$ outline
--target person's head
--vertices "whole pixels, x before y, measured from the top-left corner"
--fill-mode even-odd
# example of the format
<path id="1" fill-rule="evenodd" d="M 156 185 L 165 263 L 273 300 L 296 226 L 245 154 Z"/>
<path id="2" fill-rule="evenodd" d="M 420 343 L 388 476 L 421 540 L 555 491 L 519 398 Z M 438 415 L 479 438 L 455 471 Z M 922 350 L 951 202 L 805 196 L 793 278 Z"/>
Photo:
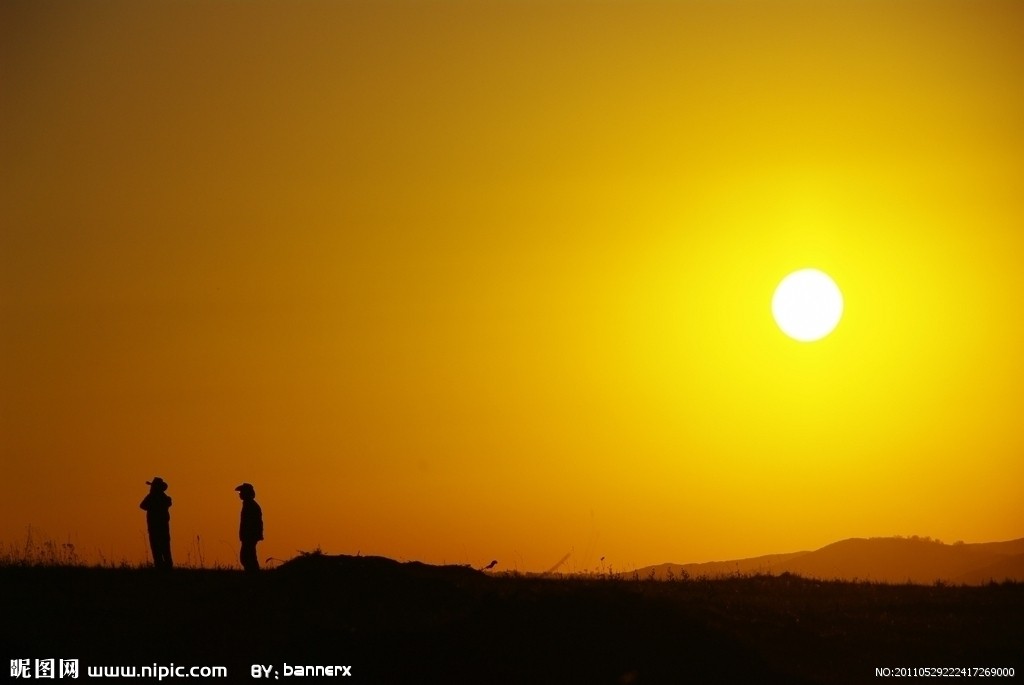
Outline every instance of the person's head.
<path id="1" fill-rule="evenodd" d="M 156 477 L 151 481 L 147 481 L 146 484 L 151 486 L 151 492 L 163 492 L 167 490 L 168 486 L 166 482 L 160 477 Z"/>
<path id="2" fill-rule="evenodd" d="M 240 499 L 245 500 L 251 500 L 255 499 L 255 491 L 253 486 L 248 483 L 243 483 L 234 489 L 238 491 Z"/>

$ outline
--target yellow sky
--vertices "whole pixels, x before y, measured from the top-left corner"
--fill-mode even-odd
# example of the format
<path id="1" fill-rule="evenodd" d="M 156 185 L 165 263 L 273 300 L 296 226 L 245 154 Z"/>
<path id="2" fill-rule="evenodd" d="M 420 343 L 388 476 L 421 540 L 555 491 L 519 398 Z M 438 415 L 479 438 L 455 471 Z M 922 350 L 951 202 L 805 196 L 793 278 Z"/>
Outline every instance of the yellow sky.
<path id="1" fill-rule="evenodd" d="M 18 540 L 29 525 L 92 556 L 144 558 L 143 482 L 158 474 L 170 483 L 175 555 L 184 560 L 199 535 L 206 562 L 235 560 L 239 482 L 254 482 L 268 530 L 259 555 L 286 558 L 300 548 L 481 565 L 496 557 L 504 569 L 543 570 L 571 551 L 568 570 L 708 560 L 812 548 L 844 537 L 903 534 L 978 541 L 1021 537 L 1024 245 L 1024 7 L 1014 2 L 527 2 L 10 2 L 0 12 L 0 540 Z M 834 334 L 814 344 L 785 338 L 771 319 L 771 292 L 784 275 L 803 266 L 826 270 L 845 293 L 846 313 Z"/>

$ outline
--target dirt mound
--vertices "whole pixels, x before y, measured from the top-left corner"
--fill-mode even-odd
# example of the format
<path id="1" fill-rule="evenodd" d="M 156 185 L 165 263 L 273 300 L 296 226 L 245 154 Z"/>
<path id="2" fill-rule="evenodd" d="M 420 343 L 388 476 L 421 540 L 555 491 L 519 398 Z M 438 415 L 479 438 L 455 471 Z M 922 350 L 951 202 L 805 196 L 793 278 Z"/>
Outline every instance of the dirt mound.
<path id="1" fill-rule="evenodd" d="M 281 575 L 294 574 L 308 576 L 312 575 L 320 577 L 334 575 L 348 579 L 396 580 L 439 580 L 459 583 L 484 581 L 488 578 L 484 573 L 463 565 L 432 565 L 416 561 L 408 562 L 400 562 L 386 557 L 370 556 L 332 555 L 320 552 L 302 553 L 279 566 L 274 572 Z"/>

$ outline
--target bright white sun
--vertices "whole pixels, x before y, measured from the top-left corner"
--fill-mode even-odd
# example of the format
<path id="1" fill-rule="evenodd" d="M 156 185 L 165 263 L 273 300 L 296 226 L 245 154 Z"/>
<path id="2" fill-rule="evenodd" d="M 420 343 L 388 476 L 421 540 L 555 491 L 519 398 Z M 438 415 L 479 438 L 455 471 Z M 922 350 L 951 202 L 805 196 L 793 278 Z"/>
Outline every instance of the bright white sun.
<path id="1" fill-rule="evenodd" d="M 808 342 L 820 339 L 832 332 L 839 322 L 843 311 L 843 299 L 842 294 L 835 282 L 826 274 L 820 270 L 808 268 L 794 272 L 785 277 L 776 288 L 772 301 L 772 312 L 775 320 L 784 333 L 799 341 Z"/>

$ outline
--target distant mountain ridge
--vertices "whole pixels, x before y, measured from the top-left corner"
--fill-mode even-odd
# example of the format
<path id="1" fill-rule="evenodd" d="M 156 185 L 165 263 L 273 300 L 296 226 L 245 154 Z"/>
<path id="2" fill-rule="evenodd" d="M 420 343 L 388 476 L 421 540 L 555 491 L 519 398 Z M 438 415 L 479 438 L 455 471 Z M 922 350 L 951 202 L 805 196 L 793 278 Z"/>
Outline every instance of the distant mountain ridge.
<path id="1" fill-rule="evenodd" d="M 826 580 L 855 580 L 894 583 L 932 584 L 938 581 L 954 584 L 979 585 L 995 581 L 1024 581 L 1024 538 L 1003 542 L 945 544 L 935 539 L 916 537 L 852 538 L 833 543 L 814 551 L 805 551 L 718 562 L 679 564 L 669 563 L 645 567 L 628 574 L 664 580 L 688 576 L 692 578 L 758 574 L 779 575 L 785 573 Z"/>

